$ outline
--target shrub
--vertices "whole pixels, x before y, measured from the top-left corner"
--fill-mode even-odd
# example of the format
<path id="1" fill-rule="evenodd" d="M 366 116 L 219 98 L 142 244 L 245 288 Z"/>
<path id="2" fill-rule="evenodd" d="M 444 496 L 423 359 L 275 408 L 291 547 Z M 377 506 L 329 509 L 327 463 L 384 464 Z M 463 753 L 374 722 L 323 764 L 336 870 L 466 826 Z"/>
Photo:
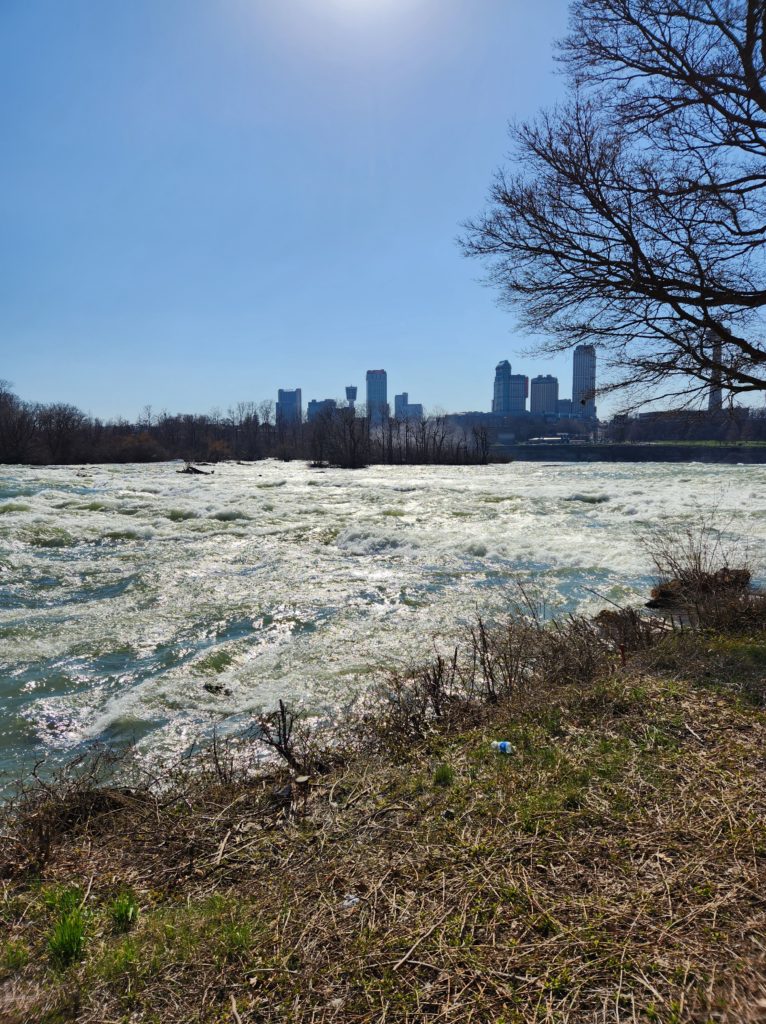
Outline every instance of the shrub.
<path id="1" fill-rule="evenodd" d="M 55 886 L 41 890 L 41 903 L 57 917 L 63 917 L 77 910 L 82 906 L 83 898 L 83 891 L 77 886 L 68 887 L 64 886 Z"/>
<path id="2" fill-rule="evenodd" d="M 643 546 L 651 560 L 660 584 L 675 579 L 688 593 L 706 590 L 718 573 L 747 570 L 745 554 L 725 542 L 722 533 L 713 523 L 712 519 L 707 518 L 697 525 L 663 526 L 651 531 L 643 537 Z"/>
<path id="3" fill-rule="evenodd" d="M 459 663 L 459 649 L 455 648 L 451 659 L 438 654 L 432 660 L 416 666 L 404 673 L 392 672 L 385 681 L 374 689 L 371 698 L 364 703 L 372 712 L 363 718 L 363 730 L 367 727 L 373 740 L 384 739 L 388 746 L 403 748 L 421 741 L 438 726 L 447 729 L 455 721 L 464 721 L 468 705 L 463 667 Z"/>
<path id="4" fill-rule="evenodd" d="M 54 965 L 60 968 L 64 968 L 82 958 L 85 942 L 86 922 L 84 913 L 80 907 L 64 913 L 55 924 L 49 937 L 48 944 L 49 954 Z"/>
<path id="5" fill-rule="evenodd" d="M 747 551 L 725 542 L 723 534 L 708 517 L 698 526 L 666 527 L 653 531 L 644 538 L 644 545 L 654 565 L 656 580 L 648 607 L 667 610 L 671 616 L 677 612 L 681 628 L 686 625 L 701 629 L 741 632 L 766 630 L 766 595 L 750 588 L 754 568 L 749 564 Z"/>
<path id="6" fill-rule="evenodd" d="M 126 933 L 135 925 L 139 911 L 138 903 L 134 894 L 127 889 L 118 894 L 108 907 L 108 913 L 115 931 L 119 933 Z"/>
<path id="7" fill-rule="evenodd" d="M 117 766 L 125 767 L 130 751 L 115 751 L 105 748 L 97 748 L 87 754 L 75 758 L 45 780 L 39 774 L 37 765 L 30 776 L 18 781 L 16 794 L 3 806 L 6 828 L 11 828 L 16 842 L 0 846 L 0 878 L 10 878 L 25 871 L 38 870 L 46 863 L 52 848 L 61 837 L 87 825 L 95 817 L 125 808 L 133 803 L 130 791 L 109 788 Z"/>
<path id="8" fill-rule="evenodd" d="M 326 771 L 328 766 L 322 754 L 318 749 L 311 729 L 279 699 L 277 710 L 270 713 L 258 716 L 255 721 L 255 733 L 258 739 L 282 758 L 293 772 L 300 776 Z"/>

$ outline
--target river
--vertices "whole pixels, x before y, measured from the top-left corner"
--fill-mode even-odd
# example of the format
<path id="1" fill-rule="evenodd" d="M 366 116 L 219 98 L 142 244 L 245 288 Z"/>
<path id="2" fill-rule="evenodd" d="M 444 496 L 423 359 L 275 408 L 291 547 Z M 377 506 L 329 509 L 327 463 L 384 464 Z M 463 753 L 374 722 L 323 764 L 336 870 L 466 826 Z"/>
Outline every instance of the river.
<path id="1" fill-rule="evenodd" d="M 650 582 L 651 566 L 639 538 L 650 525 L 691 523 L 712 514 L 730 539 L 747 540 L 756 556 L 766 549 L 766 466 L 515 464 L 484 467 L 376 467 L 353 473 L 271 461 L 249 465 L 220 464 L 209 477 L 179 475 L 175 464 L 52 468 L 0 467 L 0 771 L 17 774 L 41 757 L 66 758 L 97 741 L 118 745 L 134 740 L 145 757 L 179 752 L 212 729 L 239 731 L 253 713 L 284 697 L 319 715 L 331 712 L 386 669 L 430 654 L 435 644 L 452 642 L 477 611 L 499 615 L 520 579 L 533 586 L 553 610 L 595 609 L 607 602 L 643 601 Z"/>

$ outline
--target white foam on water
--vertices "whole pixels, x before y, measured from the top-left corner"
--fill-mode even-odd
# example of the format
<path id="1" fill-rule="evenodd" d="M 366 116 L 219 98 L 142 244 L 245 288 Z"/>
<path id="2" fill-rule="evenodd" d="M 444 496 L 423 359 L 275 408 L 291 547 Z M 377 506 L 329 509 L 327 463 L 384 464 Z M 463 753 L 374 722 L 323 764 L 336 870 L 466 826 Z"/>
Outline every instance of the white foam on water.
<path id="1" fill-rule="evenodd" d="M 4 469 L 0 474 L 0 565 L 4 568 L 0 602 L 0 765 L 16 769 L 51 748 L 65 755 L 94 740 L 135 734 L 144 753 L 176 751 L 215 723 L 230 728 L 283 696 L 321 714 L 336 708 L 385 669 L 431 654 L 434 642 L 450 644 L 477 612 L 499 616 L 512 600 L 516 579 L 535 586 L 553 609 L 597 608 L 605 601 L 641 601 L 649 583 L 650 566 L 638 540 L 642 531 L 656 523 L 684 524 L 713 512 L 729 536 L 749 539 L 751 551 L 766 550 L 766 467 L 695 465 L 646 465 L 522 464 L 482 467 L 377 467 L 351 473 L 272 461 L 250 465 L 221 464 L 208 478 L 179 475 L 175 465 Z"/>

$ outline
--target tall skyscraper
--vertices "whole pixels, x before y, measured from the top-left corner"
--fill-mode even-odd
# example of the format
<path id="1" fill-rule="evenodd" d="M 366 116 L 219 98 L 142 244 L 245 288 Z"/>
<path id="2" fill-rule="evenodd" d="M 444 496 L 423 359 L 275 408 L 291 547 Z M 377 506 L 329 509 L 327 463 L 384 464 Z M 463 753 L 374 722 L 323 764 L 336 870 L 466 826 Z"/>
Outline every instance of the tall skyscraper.
<path id="1" fill-rule="evenodd" d="M 557 414 L 559 384 L 557 378 L 551 375 L 539 375 L 531 380 L 530 412 L 540 414 Z"/>
<path id="2" fill-rule="evenodd" d="M 720 367 L 722 359 L 722 346 L 721 339 L 711 331 L 708 331 L 706 339 L 713 360 L 716 365 L 711 374 L 711 383 L 708 395 L 708 411 L 712 413 L 721 412 L 723 405 L 723 393 L 721 385 L 722 377 Z"/>
<path id="3" fill-rule="evenodd" d="M 516 374 L 511 374 L 509 380 L 509 415 L 518 415 L 526 412 L 526 404 L 529 393 L 529 378 L 524 375 Z"/>
<path id="4" fill-rule="evenodd" d="M 379 423 L 388 417 L 389 411 L 387 397 L 387 375 L 385 370 L 368 370 L 366 374 L 366 392 L 367 414 L 371 422 Z"/>
<path id="5" fill-rule="evenodd" d="M 526 401 L 529 391 L 529 381 L 526 376 L 518 374 L 512 374 L 510 361 L 502 360 L 496 367 L 492 408 L 492 412 L 497 415 L 518 415 L 526 412 Z"/>
<path id="6" fill-rule="evenodd" d="M 588 419 L 596 417 L 595 393 L 596 387 L 596 353 L 594 345 L 580 345 L 575 348 L 573 358 L 573 378 L 572 397 L 573 415 Z"/>
<path id="7" fill-rule="evenodd" d="M 503 360 L 497 364 L 495 373 L 494 386 L 492 405 L 492 413 L 499 415 L 507 415 L 510 411 L 510 389 L 511 365 L 508 360 Z"/>
<path id="8" fill-rule="evenodd" d="M 278 400 L 276 404 L 276 416 L 277 422 L 301 422 L 302 418 L 302 405 L 301 388 L 292 390 L 278 389 Z"/>

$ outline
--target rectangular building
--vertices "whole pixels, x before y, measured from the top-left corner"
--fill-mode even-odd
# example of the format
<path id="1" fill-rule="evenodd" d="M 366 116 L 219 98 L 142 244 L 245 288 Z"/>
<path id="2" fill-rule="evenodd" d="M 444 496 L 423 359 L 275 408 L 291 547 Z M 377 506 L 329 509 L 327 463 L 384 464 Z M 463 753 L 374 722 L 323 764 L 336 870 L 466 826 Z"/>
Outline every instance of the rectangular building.
<path id="1" fill-rule="evenodd" d="M 368 370 L 366 374 L 366 393 L 367 415 L 371 423 L 380 423 L 389 417 L 389 411 L 387 396 L 387 374 L 385 370 Z"/>
<path id="2" fill-rule="evenodd" d="M 312 422 L 323 413 L 327 415 L 332 415 L 337 408 L 337 403 L 335 399 L 327 399 L 323 400 L 310 400 L 307 407 L 307 421 Z"/>
<path id="3" fill-rule="evenodd" d="M 501 360 L 496 367 L 493 390 L 492 409 L 492 413 L 498 415 L 508 415 L 510 408 L 510 389 L 511 365 L 508 360 Z"/>
<path id="4" fill-rule="evenodd" d="M 395 418 L 400 421 L 411 420 L 419 420 L 423 418 L 423 405 L 419 403 L 409 403 L 409 397 L 407 391 L 399 395 L 395 395 Z"/>
<path id="5" fill-rule="evenodd" d="M 278 400 L 276 404 L 276 416 L 277 422 L 287 423 L 288 422 L 302 422 L 302 403 L 301 388 L 292 390 L 286 389 L 278 389 Z"/>
<path id="6" fill-rule="evenodd" d="M 529 391 L 529 379 L 525 375 L 515 374 L 511 374 L 509 378 L 509 402 L 508 415 L 518 415 L 526 413 L 526 404 Z"/>
<path id="7" fill-rule="evenodd" d="M 530 412 L 534 414 L 555 415 L 558 411 L 558 401 L 559 383 L 557 378 L 551 375 L 539 375 L 531 380 Z"/>
<path id="8" fill-rule="evenodd" d="M 596 417 L 595 395 L 596 391 L 596 351 L 594 345 L 580 345 L 575 348 L 573 358 L 573 378 L 572 399 L 573 415 L 584 418 L 591 419 Z"/>

